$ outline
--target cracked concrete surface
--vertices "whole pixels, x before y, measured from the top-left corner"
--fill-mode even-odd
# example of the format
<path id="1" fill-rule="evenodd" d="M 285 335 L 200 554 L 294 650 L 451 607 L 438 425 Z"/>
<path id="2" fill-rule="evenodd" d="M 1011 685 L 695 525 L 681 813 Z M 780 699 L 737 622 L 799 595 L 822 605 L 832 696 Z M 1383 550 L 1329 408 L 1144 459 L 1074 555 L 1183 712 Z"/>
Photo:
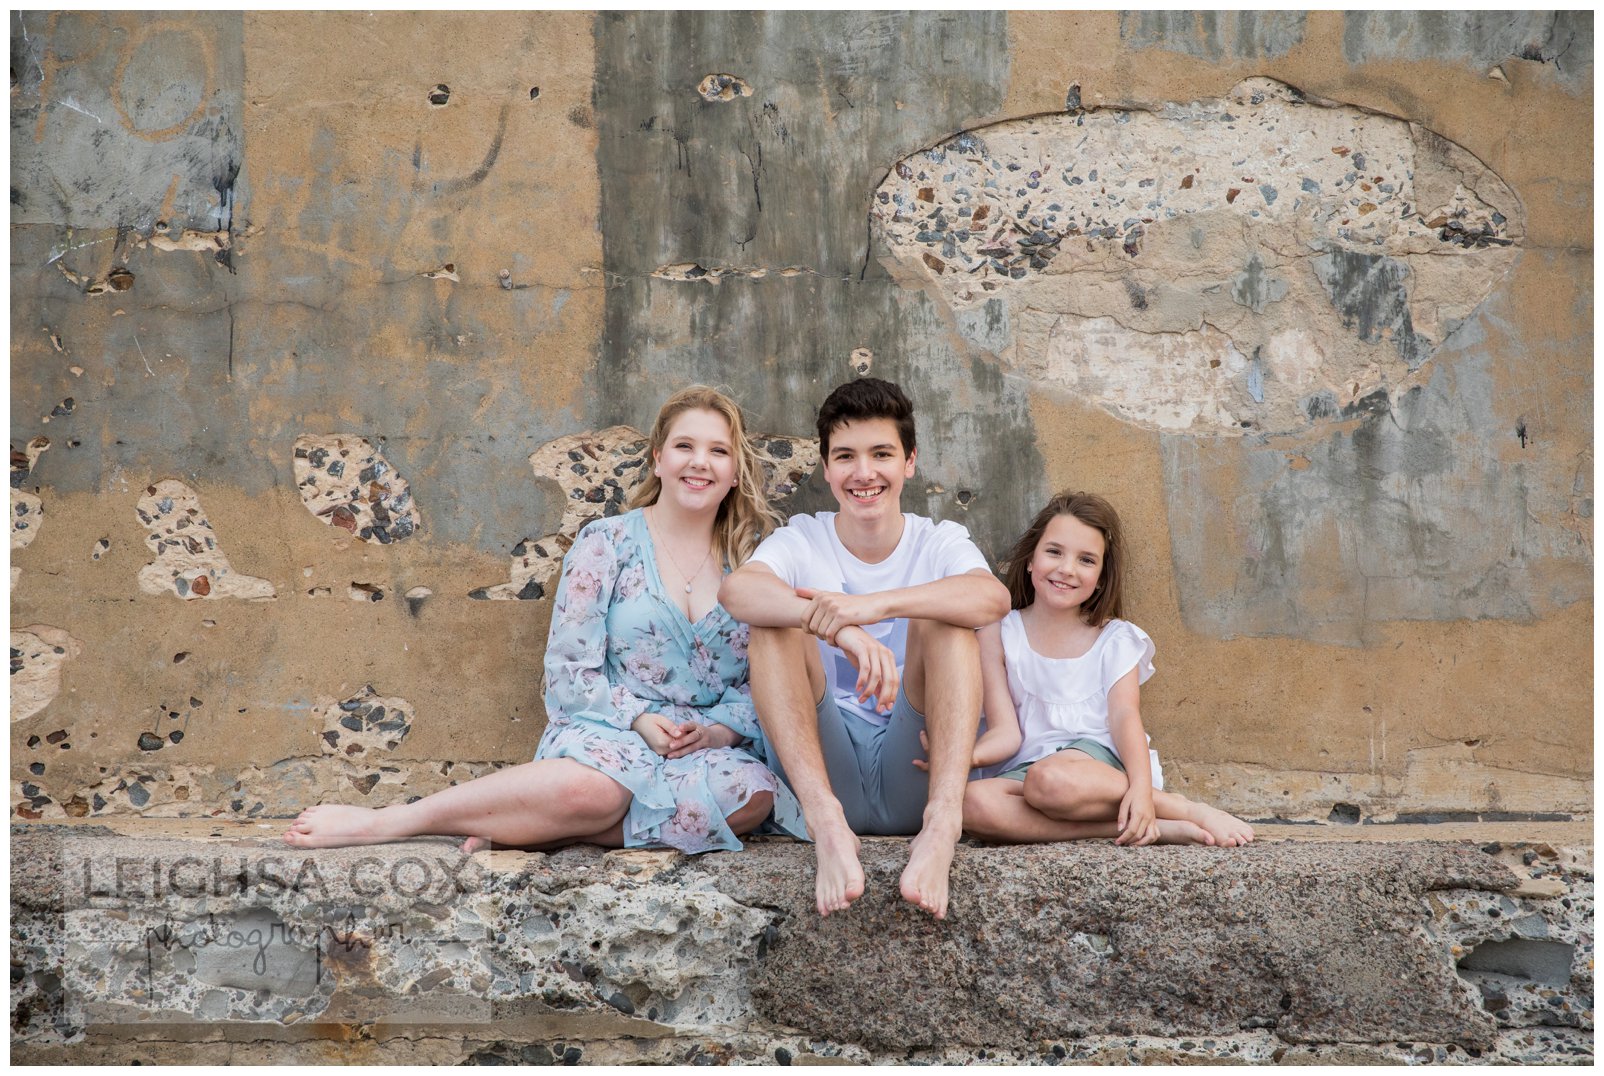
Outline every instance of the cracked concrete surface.
<path id="1" fill-rule="evenodd" d="M 1403 384 L 1509 272 L 1524 234 L 1522 208 L 1507 184 L 1463 148 L 1416 124 L 1309 96 L 1271 79 L 1241 81 L 1224 99 L 1142 110 L 1108 109 L 1032 117 L 975 128 L 897 162 L 870 202 L 870 219 L 893 259 L 959 312 L 984 305 L 986 319 L 1011 326 L 997 357 L 1035 382 L 1099 404 L 1126 420 L 1172 433 L 1290 433 L 1321 423 L 1380 387 Z M 960 329 L 981 348 L 992 343 L 960 319 Z"/>
<path id="2" fill-rule="evenodd" d="M 89 1050 L 159 1025 L 164 1041 L 135 1044 L 175 1056 L 198 1037 L 289 1059 L 337 1028 L 371 1028 L 376 1059 L 441 1048 L 446 1056 L 534 1061 L 685 1060 L 1033 1060 L 1091 1059 L 1585 1061 L 1591 1057 L 1591 853 L 1584 845 L 1503 839 L 1499 826 L 1422 842 L 1420 826 L 1399 828 L 1408 839 L 1356 841 L 1275 833 L 1248 849 L 1119 849 L 1106 842 L 1041 848 L 959 848 L 951 917 L 938 925 L 894 896 L 906 842 L 882 837 L 864 842 L 869 892 L 851 912 L 820 921 L 812 910 L 810 850 L 791 841 L 758 841 L 746 853 L 688 858 L 664 851 L 461 854 L 441 839 L 307 854 L 276 843 L 273 823 L 126 823 L 14 828 L 27 854 L 13 863 L 14 1051 L 43 1059 L 60 1047 Z"/>

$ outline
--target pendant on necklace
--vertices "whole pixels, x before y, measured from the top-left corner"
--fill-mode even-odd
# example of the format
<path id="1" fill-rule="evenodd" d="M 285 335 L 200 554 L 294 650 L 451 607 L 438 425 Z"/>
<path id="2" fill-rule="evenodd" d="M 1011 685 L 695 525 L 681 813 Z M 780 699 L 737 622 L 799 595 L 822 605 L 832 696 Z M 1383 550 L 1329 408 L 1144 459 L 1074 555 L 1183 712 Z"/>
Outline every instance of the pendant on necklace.
<path id="1" fill-rule="evenodd" d="M 684 590 L 687 595 L 691 594 L 692 590 L 692 586 L 690 582 L 687 582 L 684 588 Z"/>

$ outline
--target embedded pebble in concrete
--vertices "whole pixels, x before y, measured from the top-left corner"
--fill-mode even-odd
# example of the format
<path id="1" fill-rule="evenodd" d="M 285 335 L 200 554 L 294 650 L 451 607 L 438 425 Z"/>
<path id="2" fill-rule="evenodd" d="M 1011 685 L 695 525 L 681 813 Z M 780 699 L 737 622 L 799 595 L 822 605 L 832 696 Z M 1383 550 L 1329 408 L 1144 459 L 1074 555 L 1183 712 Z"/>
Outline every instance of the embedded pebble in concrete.
<path id="1" fill-rule="evenodd" d="M 1139 426 L 1206 433 L 1293 432 L 1339 416 L 1340 410 L 1382 387 L 1398 385 L 1420 368 L 1510 270 L 1524 237 L 1522 209 L 1511 188 L 1464 149 L 1418 125 L 1302 94 L 1268 78 L 1240 82 L 1226 98 L 1140 111 L 1108 108 L 1011 120 L 958 135 L 898 162 L 871 199 L 871 223 L 893 259 L 936 285 L 968 339 L 1040 382 L 1083 397 Z"/>
<path id="2" fill-rule="evenodd" d="M 46 708 L 56 697 L 60 690 L 63 664 L 80 654 L 81 644 L 64 630 L 46 625 L 35 624 L 10 631 L 10 673 L 11 719 L 13 724 L 31 717 Z"/>
<path id="3" fill-rule="evenodd" d="M 753 91 L 745 80 L 731 74 L 713 73 L 704 77 L 698 85 L 697 92 L 705 100 L 712 102 L 726 102 L 738 98 L 751 96 Z"/>
<path id="4" fill-rule="evenodd" d="M 42 523 L 42 501 L 38 496 L 12 488 L 10 492 L 11 516 L 10 548 L 14 550 L 25 548 L 37 537 Z"/>
<path id="5" fill-rule="evenodd" d="M 509 581 L 471 591 L 469 597 L 480 600 L 533 600 L 545 598 L 553 588 L 564 555 L 586 523 L 621 513 L 635 484 L 649 472 L 648 439 L 629 426 L 615 426 L 599 431 L 566 436 L 544 444 L 528 458 L 537 478 L 555 480 L 564 492 L 563 513 L 556 532 L 537 538 L 526 538 L 513 547 Z M 757 434 L 752 437 L 760 451 L 768 457 L 764 464 L 765 494 L 775 504 L 791 496 L 820 462 L 816 444 L 812 439 Z"/>
<path id="6" fill-rule="evenodd" d="M 158 557 L 138 572 L 139 589 L 148 594 L 172 593 L 185 600 L 231 598 L 268 601 L 277 595 L 269 580 L 238 574 L 230 565 L 194 491 L 183 483 L 169 479 L 148 487 L 135 508 L 139 519 L 146 529 L 146 543 Z"/>
<path id="7" fill-rule="evenodd" d="M 414 717 L 413 707 L 404 699 L 379 696 L 371 683 L 352 696 L 337 702 L 330 700 L 317 707 L 314 712 L 321 722 L 320 745 L 323 754 L 357 759 L 371 752 L 390 752 L 400 745 L 410 731 Z"/>
<path id="8" fill-rule="evenodd" d="M 294 475 L 303 504 L 314 516 L 368 543 L 387 544 L 413 536 L 422 522 L 406 481 L 383 456 L 382 450 L 360 436 L 332 435 L 302 435 L 296 439 L 293 452 Z"/>

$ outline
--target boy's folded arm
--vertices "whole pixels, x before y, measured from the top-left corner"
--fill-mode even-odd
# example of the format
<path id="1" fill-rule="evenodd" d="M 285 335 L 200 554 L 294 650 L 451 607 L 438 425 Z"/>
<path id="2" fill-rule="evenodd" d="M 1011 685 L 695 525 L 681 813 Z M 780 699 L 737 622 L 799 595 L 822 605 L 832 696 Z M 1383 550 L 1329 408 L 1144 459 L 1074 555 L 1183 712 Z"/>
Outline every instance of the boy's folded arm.
<path id="1" fill-rule="evenodd" d="M 986 569 L 977 568 L 963 574 L 950 576 L 919 585 L 885 591 L 880 596 L 888 618 L 933 620 L 961 627 L 979 629 L 999 621 L 1010 608 L 1008 589 Z"/>
<path id="2" fill-rule="evenodd" d="M 796 594 L 795 590 L 762 562 L 750 561 L 725 577 L 719 592 L 719 601 L 736 620 L 757 627 L 797 627 L 808 602 Z"/>

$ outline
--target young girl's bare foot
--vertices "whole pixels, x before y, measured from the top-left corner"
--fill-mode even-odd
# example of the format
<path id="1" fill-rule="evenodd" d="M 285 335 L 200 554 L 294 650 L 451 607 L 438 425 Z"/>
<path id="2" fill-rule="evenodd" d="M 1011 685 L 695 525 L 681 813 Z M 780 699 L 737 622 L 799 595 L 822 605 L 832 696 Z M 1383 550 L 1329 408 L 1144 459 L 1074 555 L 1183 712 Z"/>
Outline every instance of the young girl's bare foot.
<path id="1" fill-rule="evenodd" d="M 1185 844 L 1212 845 L 1216 843 L 1214 836 L 1207 830 L 1193 822 L 1182 820 L 1159 819 L 1157 823 L 1159 830 L 1158 844 Z"/>
<path id="2" fill-rule="evenodd" d="M 838 826 L 820 827 L 814 834 L 816 862 L 816 907 L 822 917 L 846 909 L 863 894 L 865 885 L 864 875 L 858 856 L 860 845 L 858 838 L 843 820 Z"/>
<path id="3" fill-rule="evenodd" d="M 1245 822 L 1226 812 L 1204 804 L 1193 802 L 1190 809 L 1191 821 L 1209 832 L 1213 838 L 1213 843 L 1221 847 L 1236 847 L 1248 844 L 1255 838 L 1252 827 Z"/>
<path id="4" fill-rule="evenodd" d="M 904 900 L 932 914 L 937 919 L 945 919 L 948 903 L 950 870 L 957 841 L 961 833 L 961 823 L 927 822 L 911 843 L 908 863 L 901 876 L 900 891 Z"/>
<path id="5" fill-rule="evenodd" d="M 283 836 L 285 843 L 302 848 L 326 848 L 383 843 L 404 838 L 410 834 L 395 831 L 395 827 L 387 826 L 380 810 L 358 806 L 320 805 L 305 809 L 292 823 Z"/>

